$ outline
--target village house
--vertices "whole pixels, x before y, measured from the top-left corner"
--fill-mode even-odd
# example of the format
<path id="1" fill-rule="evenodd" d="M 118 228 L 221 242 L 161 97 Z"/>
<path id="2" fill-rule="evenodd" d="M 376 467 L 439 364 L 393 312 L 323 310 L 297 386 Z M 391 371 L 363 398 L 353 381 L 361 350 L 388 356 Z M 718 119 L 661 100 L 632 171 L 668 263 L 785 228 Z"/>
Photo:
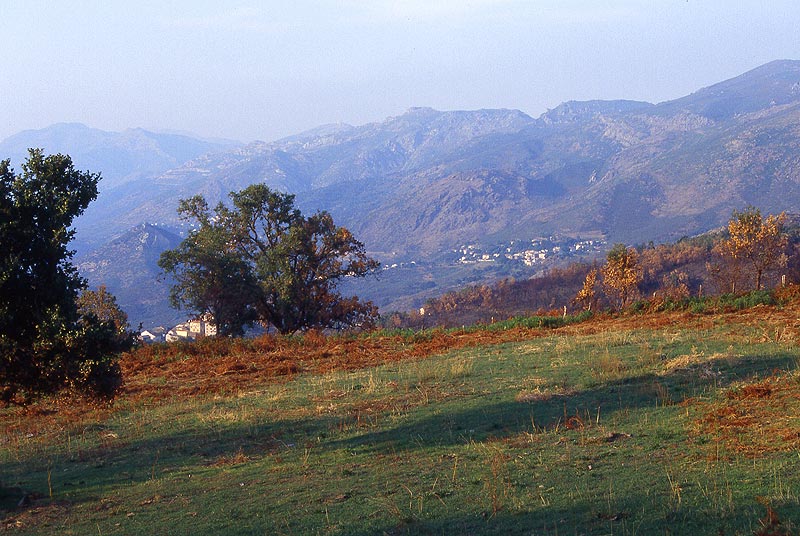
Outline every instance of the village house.
<path id="1" fill-rule="evenodd" d="M 213 316 L 209 314 L 205 314 L 177 325 L 167 332 L 165 338 L 166 342 L 173 342 L 181 340 L 187 340 L 194 341 L 206 337 L 212 337 L 217 335 L 217 327 L 213 320 Z"/>
<path id="2" fill-rule="evenodd" d="M 142 331 L 139 335 L 139 339 L 143 342 L 147 343 L 151 343 L 160 342 L 165 340 L 166 328 L 161 326 L 151 329 Z"/>
<path id="3" fill-rule="evenodd" d="M 213 316 L 209 314 L 206 314 L 189 321 L 189 330 L 192 338 L 198 338 L 216 336 L 217 334 L 217 327 L 213 320 Z"/>

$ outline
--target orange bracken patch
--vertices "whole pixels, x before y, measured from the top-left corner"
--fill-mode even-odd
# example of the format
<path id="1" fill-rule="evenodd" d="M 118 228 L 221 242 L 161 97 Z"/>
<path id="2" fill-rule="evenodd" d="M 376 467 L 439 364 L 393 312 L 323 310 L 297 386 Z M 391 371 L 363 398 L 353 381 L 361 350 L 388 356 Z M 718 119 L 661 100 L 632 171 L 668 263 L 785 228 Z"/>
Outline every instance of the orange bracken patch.
<path id="1" fill-rule="evenodd" d="M 121 356 L 120 364 L 125 382 L 114 404 L 101 405 L 73 398 L 49 398 L 27 407 L 9 411 L 0 428 L 0 433 L 36 429 L 42 433 L 54 430 L 70 422 L 101 421 L 118 408 L 144 403 L 150 404 L 165 400 L 212 394 L 236 393 L 290 380 L 296 374 L 322 374 L 335 371 L 348 371 L 374 367 L 393 362 L 419 360 L 463 348 L 524 341 L 555 334 L 572 336 L 638 329 L 660 329 L 675 325 L 685 329 L 707 329 L 721 321 L 730 326 L 779 326 L 783 333 L 800 331 L 800 302 L 794 301 L 781 308 L 765 307 L 721 315 L 699 315 L 683 312 L 615 316 L 599 315 L 588 321 L 555 329 L 517 328 L 505 330 L 477 330 L 469 332 L 430 331 L 412 337 L 394 336 L 370 337 L 325 336 L 315 331 L 300 337 L 263 336 L 255 339 L 206 339 L 197 343 L 179 343 L 143 347 Z"/>
<path id="2" fill-rule="evenodd" d="M 750 384 L 729 390 L 724 400 L 710 406 L 697 421 L 696 434 L 710 437 L 715 446 L 723 445 L 729 453 L 735 453 L 754 458 L 770 453 L 795 451 L 800 449 L 800 384 L 796 375 L 775 376 Z"/>

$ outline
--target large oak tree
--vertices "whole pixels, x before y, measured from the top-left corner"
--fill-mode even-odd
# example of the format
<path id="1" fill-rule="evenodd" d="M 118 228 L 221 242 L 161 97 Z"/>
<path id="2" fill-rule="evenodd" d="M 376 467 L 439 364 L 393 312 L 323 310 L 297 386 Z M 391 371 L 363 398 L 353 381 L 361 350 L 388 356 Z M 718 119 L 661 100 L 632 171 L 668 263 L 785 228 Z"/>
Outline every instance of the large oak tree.
<path id="1" fill-rule="evenodd" d="M 238 334 L 246 324 L 255 320 L 282 333 L 290 333 L 311 328 L 337 328 L 370 324 L 378 314 L 371 302 L 362 302 L 356 297 L 344 297 L 337 290 L 338 283 L 345 277 L 363 277 L 377 270 L 380 264 L 367 256 L 363 245 L 346 229 L 335 225 L 330 215 L 322 211 L 306 218 L 294 206 L 294 195 L 273 191 L 261 183 L 230 194 L 230 207 L 220 203 L 212 212 L 202 195 L 181 201 L 180 212 L 197 226 L 177 249 L 165 252 L 160 261 L 161 268 L 174 276 L 177 282 L 172 291 L 173 304 L 189 307 L 198 313 L 213 313 L 222 334 Z"/>

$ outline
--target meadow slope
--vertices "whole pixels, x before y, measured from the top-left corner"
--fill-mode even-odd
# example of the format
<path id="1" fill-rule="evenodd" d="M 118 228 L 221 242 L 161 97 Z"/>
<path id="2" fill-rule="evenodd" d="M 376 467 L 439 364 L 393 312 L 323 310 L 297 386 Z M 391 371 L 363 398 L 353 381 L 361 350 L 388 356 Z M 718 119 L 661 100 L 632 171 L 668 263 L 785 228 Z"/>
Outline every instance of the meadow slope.
<path id="1" fill-rule="evenodd" d="M 796 534 L 800 517 L 800 349 L 800 301 L 790 301 L 780 306 L 758 306 L 744 311 L 710 314 L 682 312 L 601 317 L 553 328 L 491 326 L 463 330 L 348 337 L 303 336 L 145 348 L 122 358 L 126 386 L 112 405 L 95 406 L 66 397 L 0 411 L 0 530 L 15 534 L 734 534 Z"/>

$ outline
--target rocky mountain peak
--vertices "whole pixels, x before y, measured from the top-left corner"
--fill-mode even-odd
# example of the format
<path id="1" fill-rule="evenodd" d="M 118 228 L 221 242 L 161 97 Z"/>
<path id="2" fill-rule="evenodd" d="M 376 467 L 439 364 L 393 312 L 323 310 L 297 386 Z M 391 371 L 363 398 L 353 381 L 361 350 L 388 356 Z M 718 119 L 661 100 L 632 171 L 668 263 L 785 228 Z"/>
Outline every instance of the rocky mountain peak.
<path id="1" fill-rule="evenodd" d="M 616 115 L 645 110 L 652 108 L 652 104 L 646 102 L 626 100 L 592 100 L 588 101 L 567 101 L 541 115 L 539 119 L 546 124 L 571 123 L 589 121 L 600 115 Z"/>

